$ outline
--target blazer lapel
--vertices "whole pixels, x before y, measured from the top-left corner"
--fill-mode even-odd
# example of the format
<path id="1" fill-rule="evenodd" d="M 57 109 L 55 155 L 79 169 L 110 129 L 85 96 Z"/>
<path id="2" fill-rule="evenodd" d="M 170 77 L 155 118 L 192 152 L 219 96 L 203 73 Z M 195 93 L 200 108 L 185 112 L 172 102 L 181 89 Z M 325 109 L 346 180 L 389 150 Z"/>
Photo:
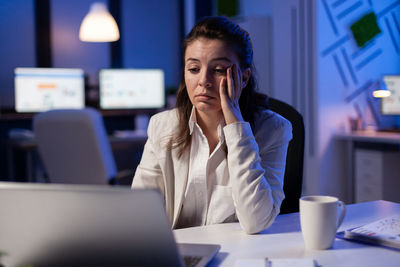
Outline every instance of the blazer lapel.
<path id="1" fill-rule="evenodd" d="M 182 204 L 183 197 L 185 193 L 187 185 L 188 177 L 189 165 L 189 161 L 190 149 L 186 149 L 183 153 L 181 157 L 178 159 L 177 149 L 173 149 L 172 156 L 174 160 L 174 172 L 175 176 L 174 191 L 175 191 L 174 198 L 174 207 L 173 226 L 174 229 L 177 222 L 177 219 L 180 213 Z"/>

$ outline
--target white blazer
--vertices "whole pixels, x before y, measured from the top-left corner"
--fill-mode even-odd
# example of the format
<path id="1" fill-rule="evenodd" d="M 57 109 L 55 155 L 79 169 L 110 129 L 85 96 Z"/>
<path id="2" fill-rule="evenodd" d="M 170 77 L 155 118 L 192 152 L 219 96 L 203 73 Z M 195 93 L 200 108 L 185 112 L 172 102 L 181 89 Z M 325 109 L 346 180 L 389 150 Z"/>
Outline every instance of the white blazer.
<path id="1" fill-rule="evenodd" d="M 279 213 L 281 203 L 284 197 L 283 188 L 283 181 L 288 143 L 292 137 L 292 128 L 290 122 L 279 115 L 269 110 L 265 110 L 256 116 L 254 135 L 249 123 L 238 123 L 233 127 L 224 127 L 225 139 L 228 151 L 227 156 L 228 166 L 232 189 L 232 195 L 238 220 L 243 229 L 248 233 L 256 233 L 270 226 Z M 172 228 L 176 226 L 182 206 L 182 201 L 187 187 L 190 149 L 186 149 L 178 159 L 178 149 L 168 149 L 166 145 L 178 127 L 177 108 L 156 114 L 150 120 L 148 130 L 148 139 L 145 145 L 141 161 L 137 168 L 131 188 L 156 188 L 160 190 L 164 197 L 167 213 L 172 223 Z"/>

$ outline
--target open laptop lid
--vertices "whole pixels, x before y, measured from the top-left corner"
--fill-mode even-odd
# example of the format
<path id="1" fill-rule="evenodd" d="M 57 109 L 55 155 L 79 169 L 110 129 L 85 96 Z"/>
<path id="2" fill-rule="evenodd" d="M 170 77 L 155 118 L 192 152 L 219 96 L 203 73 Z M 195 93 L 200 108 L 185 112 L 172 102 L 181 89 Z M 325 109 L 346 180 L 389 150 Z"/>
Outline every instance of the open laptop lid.
<path id="1" fill-rule="evenodd" d="M 1 264 L 8 267 L 19 266 L 31 266 L 35 267 L 52 266 L 178 266 L 182 264 L 167 217 L 163 208 L 162 199 L 159 192 L 150 190 L 140 190 L 132 191 L 128 188 L 115 188 L 104 186 L 75 186 L 38 184 L 0 183 L 0 242 Z"/>

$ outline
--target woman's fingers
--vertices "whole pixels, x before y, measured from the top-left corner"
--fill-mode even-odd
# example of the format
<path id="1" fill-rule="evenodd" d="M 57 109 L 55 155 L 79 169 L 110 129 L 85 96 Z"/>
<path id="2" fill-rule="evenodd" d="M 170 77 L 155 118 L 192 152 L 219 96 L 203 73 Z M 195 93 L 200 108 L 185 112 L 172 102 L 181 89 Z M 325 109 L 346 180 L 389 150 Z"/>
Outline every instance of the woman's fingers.
<path id="1" fill-rule="evenodd" d="M 238 71 L 237 66 L 232 66 L 227 69 L 226 77 L 221 78 L 220 84 L 219 91 L 220 89 L 221 106 L 224 117 L 226 124 L 230 124 L 239 121 L 243 121 L 243 117 L 242 117 L 239 105 L 239 98 L 241 91 L 241 82 L 240 75 L 241 75 Z"/>
<path id="2" fill-rule="evenodd" d="M 232 67 L 233 71 L 232 69 L 233 75 L 232 74 L 233 80 L 234 87 L 232 89 L 232 100 L 237 100 L 239 99 L 242 87 L 242 81 L 241 77 L 242 77 L 240 68 L 235 64 Z"/>
<path id="3" fill-rule="evenodd" d="M 236 99 L 239 99 L 243 88 L 243 79 L 242 72 L 240 68 L 238 68 L 237 77 L 238 84 L 236 92 Z"/>
<path id="4" fill-rule="evenodd" d="M 239 67 L 235 64 L 227 68 L 227 72 L 226 77 L 222 78 L 220 84 L 220 93 L 221 97 L 224 97 L 224 101 L 227 101 L 234 105 L 237 105 L 242 89 L 242 82 L 241 71 Z"/>
<path id="5" fill-rule="evenodd" d="M 226 78 L 222 78 L 220 82 L 219 90 L 221 99 L 222 101 L 222 99 L 227 97 L 227 91 L 226 80 L 227 80 Z"/>
<path id="6" fill-rule="evenodd" d="M 233 89 L 232 100 L 235 100 L 237 96 L 238 83 L 237 68 L 236 64 L 235 63 L 232 67 L 233 73 L 233 81 L 234 87 Z"/>
<path id="7" fill-rule="evenodd" d="M 234 85 L 232 71 L 232 66 L 227 69 L 227 91 L 228 95 L 231 100 L 233 99 L 233 93 L 234 89 L 233 87 Z"/>

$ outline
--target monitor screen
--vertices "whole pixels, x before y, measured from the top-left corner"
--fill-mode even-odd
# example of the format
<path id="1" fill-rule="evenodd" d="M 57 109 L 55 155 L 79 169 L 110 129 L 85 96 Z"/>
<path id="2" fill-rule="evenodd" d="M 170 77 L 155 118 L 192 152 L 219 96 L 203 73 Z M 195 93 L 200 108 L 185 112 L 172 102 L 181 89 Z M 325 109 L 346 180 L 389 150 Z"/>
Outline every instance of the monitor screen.
<path id="1" fill-rule="evenodd" d="M 164 72 L 160 69 L 102 69 L 99 74 L 100 106 L 101 109 L 151 109 L 164 107 L 165 101 Z"/>
<path id="2" fill-rule="evenodd" d="M 382 87 L 383 85 L 386 89 L 391 91 L 391 95 L 388 97 L 382 98 L 381 103 L 381 111 L 382 115 L 400 115 L 400 75 L 385 75 L 387 76 L 383 76 L 383 82 Z"/>
<path id="3" fill-rule="evenodd" d="M 84 108 L 85 104 L 85 100 L 84 95 L 85 91 L 84 84 L 84 73 L 82 69 L 50 68 L 17 68 L 14 70 L 15 84 L 15 108 L 17 112 L 40 112 L 52 109 L 70 108 L 75 109 Z"/>

